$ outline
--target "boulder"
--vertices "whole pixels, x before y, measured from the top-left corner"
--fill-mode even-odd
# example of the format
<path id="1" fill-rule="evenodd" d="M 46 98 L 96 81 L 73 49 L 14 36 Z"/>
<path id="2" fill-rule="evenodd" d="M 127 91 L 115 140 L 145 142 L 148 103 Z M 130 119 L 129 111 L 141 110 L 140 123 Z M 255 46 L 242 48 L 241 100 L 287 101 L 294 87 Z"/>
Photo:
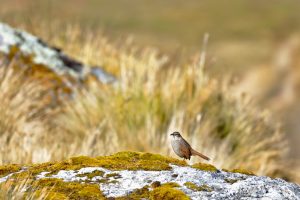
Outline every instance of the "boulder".
<path id="1" fill-rule="evenodd" d="M 0 53 L 7 55 L 11 54 L 12 50 L 18 49 L 18 53 L 31 58 L 31 61 L 42 66 L 45 66 L 59 76 L 64 75 L 73 77 L 73 78 L 82 80 L 88 75 L 93 75 L 98 80 L 103 83 L 112 83 L 116 81 L 115 77 L 108 73 L 104 71 L 101 67 L 95 66 L 90 66 L 86 65 L 75 59 L 67 55 L 61 50 L 57 48 L 49 46 L 48 44 L 39 38 L 26 32 L 21 30 L 15 29 L 6 24 L 0 23 Z"/>
<path id="2" fill-rule="evenodd" d="M 156 154 L 135 152 L 120 152 L 110 156 L 102 156 L 94 158 L 84 156 L 74 157 L 64 161 L 38 164 L 25 166 L 16 165 L 0 166 L 0 185 L 10 181 L 14 184 L 18 184 L 23 178 L 32 185 L 26 187 L 24 191 L 24 195 L 41 195 L 44 191 L 44 197 L 50 198 L 68 199 L 165 199 L 215 199 L 219 200 L 232 199 L 270 199 L 274 200 L 289 199 L 293 200 L 300 199 L 300 186 L 296 184 L 287 182 L 281 179 L 274 179 L 269 177 L 257 176 L 244 170 L 240 170 L 241 173 L 232 172 L 227 170 L 219 170 L 210 164 L 200 163 L 189 165 L 184 161 Z M 52 191 L 47 194 L 47 190 Z"/>

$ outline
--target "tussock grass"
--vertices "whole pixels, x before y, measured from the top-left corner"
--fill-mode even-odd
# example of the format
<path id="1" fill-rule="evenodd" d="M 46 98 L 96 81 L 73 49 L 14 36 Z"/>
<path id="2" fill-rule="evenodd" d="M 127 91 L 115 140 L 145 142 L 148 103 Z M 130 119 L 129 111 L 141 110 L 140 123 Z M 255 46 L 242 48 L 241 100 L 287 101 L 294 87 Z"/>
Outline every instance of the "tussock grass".
<path id="1" fill-rule="evenodd" d="M 47 88 L 43 87 L 39 84 L 28 80 L 25 71 L 21 67 L 17 74 L 13 66 L 21 64 L 13 61 L 7 66 L 2 64 L 0 67 L 0 97 L 1 101 L 0 114 L 0 141 L 1 145 L 0 150 L 0 164 L 15 162 L 21 163 L 28 162 L 36 162 L 51 158 L 47 155 L 47 151 L 42 145 L 41 140 L 45 140 L 50 129 L 46 122 L 50 116 L 46 116 L 48 112 L 47 102 L 44 94 L 47 92 Z"/>
<path id="2" fill-rule="evenodd" d="M 0 185 L 0 199 L 5 200 L 21 200 L 25 199 L 30 200 L 39 200 L 46 199 L 49 195 L 49 191 L 45 190 L 47 189 L 42 189 L 37 196 L 37 194 L 32 187 L 32 185 L 33 181 L 29 179 L 26 179 L 22 180 L 10 180 L 5 182 Z"/>
<path id="3" fill-rule="evenodd" d="M 119 56 L 114 56 L 119 66 L 119 84 L 113 89 L 108 86 L 98 85 L 92 85 L 87 90 L 79 91 L 75 101 L 69 102 L 65 105 L 63 114 L 58 119 L 59 126 L 64 128 L 71 135 L 79 135 L 83 138 L 82 143 L 89 155 L 107 154 L 126 149 L 161 153 L 173 155 L 169 143 L 169 133 L 179 129 L 195 148 L 212 158 L 212 162 L 218 166 L 227 168 L 240 167 L 251 169 L 259 174 L 266 174 L 275 169 L 281 159 L 285 155 L 287 148 L 283 134 L 279 126 L 271 117 L 267 111 L 262 111 L 257 108 L 245 97 L 241 96 L 237 98 L 230 94 L 231 86 L 227 80 L 219 81 L 209 78 L 204 71 L 200 60 L 181 66 L 166 64 L 167 58 L 158 56 L 154 50 L 140 50 L 138 54 L 125 48 L 119 50 Z M 111 54 L 107 54 L 108 59 Z"/>
<path id="4" fill-rule="evenodd" d="M 205 51 L 190 62 L 183 65 L 173 62 L 171 57 L 160 55 L 157 50 L 149 48 L 137 48 L 128 40 L 114 44 L 97 34 L 93 34 L 83 37 L 77 27 L 70 27 L 69 31 L 60 31 L 70 37 L 58 36 L 51 41 L 67 49 L 73 55 L 78 55 L 90 64 L 100 64 L 118 77 L 119 82 L 115 85 L 104 85 L 88 79 L 85 88 L 80 88 L 76 91 L 73 99 L 51 107 L 43 101 L 42 94 L 49 90 L 42 84 L 38 85 L 35 80 L 27 81 L 20 73 L 15 74 L 9 67 L 1 66 L 0 99 L 5 103 L 0 113 L 0 131 L 1 147 L 1 163 L 23 162 L 36 162 L 60 159 L 80 154 L 90 156 L 104 155 L 124 150 L 146 151 L 175 156 L 170 149 L 169 134 L 173 131 L 180 131 L 193 147 L 212 158 L 212 163 L 221 168 L 246 168 L 258 174 L 271 174 L 279 167 L 288 148 L 285 140 L 285 136 L 277 122 L 273 120 L 271 114 L 258 108 L 245 96 L 235 96 L 231 94 L 232 84 L 227 80 L 217 80 L 209 77 L 204 69 L 205 63 Z M 192 162 L 198 162 L 197 158 Z"/>

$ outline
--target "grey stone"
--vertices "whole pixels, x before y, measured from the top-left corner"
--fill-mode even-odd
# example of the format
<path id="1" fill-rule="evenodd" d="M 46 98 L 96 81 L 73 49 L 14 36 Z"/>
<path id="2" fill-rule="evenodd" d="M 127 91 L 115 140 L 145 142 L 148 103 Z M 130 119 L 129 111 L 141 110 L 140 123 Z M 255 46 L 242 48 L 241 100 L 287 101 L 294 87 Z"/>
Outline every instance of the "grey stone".
<path id="1" fill-rule="evenodd" d="M 290 183 L 280 179 L 273 179 L 269 177 L 261 176 L 256 176 L 227 172 L 223 171 L 217 172 L 202 171 L 194 168 L 171 165 L 172 169 L 164 171 L 152 171 L 136 170 L 138 171 L 124 170 L 114 171 L 100 167 L 83 167 L 78 170 L 60 170 L 56 175 L 47 176 L 48 172 L 42 172 L 36 176 L 37 179 L 46 178 L 58 178 L 70 182 L 74 181 L 85 182 L 89 178 L 86 176 L 76 176 L 78 175 L 91 173 L 96 170 L 104 171 L 103 177 L 99 176 L 93 177 L 90 181 L 98 183 L 100 189 L 107 198 L 121 197 L 131 193 L 136 189 L 139 189 L 154 182 L 159 182 L 162 184 L 170 182 L 174 182 L 179 185 L 178 189 L 182 191 L 193 200 L 218 200 L 237 199 L 250 200 L 254 199 L 271 200 L 300 200 L 300 186 L 294 183 Z M 185 182 L 191 182 L 199 186 L 205 185 L 211 189 L 211 191 L 195 191 L 185 186 Z M 115 177 L 110 177 L 110 181 L 116 180 L 116 183 L 99 183 L 99 182 L 106 174 L 110 174 L 115 172 L 121 176 Z M 10 178 L 11 174 L 10 174 L 0 179 L 0 183 Z M 227 179 L 234 180 L 236 182 L 228 182 Z M 172 176 L 175 174 L 179 176 Z"/>
<path id="2" fill-rule="evenodd" d="M 61 50 L 55 47 L 51 47 L 39 38 L 21 30 L 15 29 L 6 24 L 0 23 L 0 53 L 8 54 L 13 46 L 18 47 L 23 55 L 28 56 L 33 56 L 33 61 L 37 64 L 41 64 L 47 67 L 58 75 L 69 75 L 79 80 L 83 80 L 87 75 L 91 74 L 97 78 L 100 82 L 105 83 L 109 83 L 116 82 L 116 78 L 103 70 L 101 67 L 92 67 L 85 65 L 79 61 L 67 55 Z"/>

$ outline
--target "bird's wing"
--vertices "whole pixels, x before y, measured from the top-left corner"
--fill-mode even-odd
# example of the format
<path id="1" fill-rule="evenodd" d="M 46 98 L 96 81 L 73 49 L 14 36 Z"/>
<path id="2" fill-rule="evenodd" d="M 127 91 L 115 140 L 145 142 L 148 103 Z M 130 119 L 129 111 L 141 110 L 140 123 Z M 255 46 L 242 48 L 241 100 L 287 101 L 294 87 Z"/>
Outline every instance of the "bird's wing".
<path id="1" fill-rule="evenodd" d="M 189 144 L 183 139 L 182 141 L 182 145 L 180 145 L 180 150 L 186 159 L 190 159 L 191 153 L 191 148 Z"/>
<path id="2" fill-rule="evenodd" d="M 191 148 L 190 144 L 183 138 L 182 139 L 185 145 L 186 146 L 190 148 Z"/>

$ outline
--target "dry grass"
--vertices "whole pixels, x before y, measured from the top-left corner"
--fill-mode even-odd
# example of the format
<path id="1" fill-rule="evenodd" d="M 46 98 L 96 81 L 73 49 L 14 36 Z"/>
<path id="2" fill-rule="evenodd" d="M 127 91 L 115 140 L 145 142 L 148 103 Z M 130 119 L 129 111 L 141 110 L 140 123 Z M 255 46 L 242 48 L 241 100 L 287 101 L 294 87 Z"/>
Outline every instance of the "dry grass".
<path id="1" fill-rule="evenodd" d="M 174 130 L 180 131 L 195 148 L 212 158 L 212 163 L 223 168 L 232 168 L 243 167 L 260 174 L 272 174 L 281 164 L 287 149 L 284 134 L 268 112 L 260 110 L 246 97 L 242 96 L 236 97 L 231 94 L 231 82 L 226 80 L 215 80 L 208 77 L 204 70 L 204 54 L 184 65 L 179 65 L 165 56 L 161 56 L 155 49 L 147 48 L 137 48 L 128 40 L 122 43 L 114 44 L 109 42 L 101 36 L 89 35 L 82 37 L 78 28 L 60 32 L 70 35 L 63 37 L 52 38 L 52 42 L 66 48 L 73 55 L 77 55 L 87 62 L 100 64 L 118 76 L 119 82 L 117 86 L 102 85 L 93 81 L 89 82 L 85 89 L 78 89 L 73 100 L 50 107 L 43 100 L 43 94 L 50 91 L 42 85 L 26 79 L 22 73 L 14 73 L 10 66 L 0 66 L 0 98 L 3 103 L 1 109 L 0 116 L 1 164 L 16 162 L 20 163 L 37 162 L 60 159 L 80 154 L 93 156 L 107 154 L 123 150 L 149 151 L 167 155 L 171 154 L 168 136 Z M 44 38 L 48 38 L 47 33 L 40 31 Z"/>
<path id="2" fill-rule="evenodd" d="M 32 180 L 26 179 L 24 180 L 10 180 L 5 182 L 1 184 L 0 189 L 0 199 L 3 200 L 25 200 L 23 199 L 30 200 L 39 200 L 46 199 L 48 195 L 49 191 L 43 190 L 39 193 L 38 198 L 35 191 L 32 187 Z"/>
<path id="3" fill-rule="evenodd" d="M 227 80 L 219 81 L 211 79 L 205 74 L 200 58 L 184 66 L 176 66 L 176 63 L 166 63 L 168 58 L 158 56 L 155 50 L 143 49 L 135 51 L 125 47 L 111 50 L 111 46 L 108 46 L 105 56 L 107 60 L 113 59 L 118 67 L 119 87 L 112 89 L 108 86 L 98 85 L 93 85 L 86 90 L 78 92 L 76 101 L 68 102 L 62 115 L 58 118 L 59 126 L 71 135 L 79 135 L 83 138 L 82 143 L 86 150 L 84 154 L 93 155 L 105 154 L 127 149 L 155 152 L 165 154 L 171 154 L 168 138 L 170 133 L 175 130 L 181 131 L 195 147 L 212 158 L 212 162 L 218 166 L 227 168 L 244 167 L 252 170 L 260 174 L 268 174 L 278 167 L 287 150 L 287 146 L 282 132 L 277 122 L 272 121 L 270 114 L 266 111 L 261 111 L 246 98 L 241 96 L 237 98 L 231 95 L 231 86 Z M 106 49 L 105 44 L 101 48 Z"/>
<path id="4" fill-rule="evenodd" d="M 0 116 L 0 139 L 1 145 L 0 164 L 15 162 L 23 163 L 26 162 L 39 162 L 42 156 L 42 160 L 49 159 L 48 155 L 44 154 L 45 150 L 39 141 L 48 136 L 45 133 L 49 132 L 49 127 L 45 126 L 47 119 L 47 113 L 48 107 L 45 100 L 44 95 L 47 91 L 47 89 L 36 83 L 26 79 L 25 71 L 20 68 L 20 72 L 16 73 L 13 66 L 20 63 L 10 62 L 9 66 L 1 65 L 0 68 L 0 97 L 1 101 Z"/>

